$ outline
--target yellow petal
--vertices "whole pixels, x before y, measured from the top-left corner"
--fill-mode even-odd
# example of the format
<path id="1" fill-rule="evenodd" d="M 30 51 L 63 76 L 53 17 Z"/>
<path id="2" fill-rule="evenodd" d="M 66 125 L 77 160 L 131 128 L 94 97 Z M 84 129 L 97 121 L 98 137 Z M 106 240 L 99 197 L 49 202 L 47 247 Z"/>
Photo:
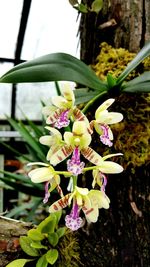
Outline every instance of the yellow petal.
<path id="1" fill-rule="evenodd" d="M 99 169 L 102 173 L 110 174 L 109 173 L 111 174 L 116 173 L 121 173 L 123 171 L 123 167 L 117 163 L 110 161 L 105 161 L 103 162 L 99 165 L 98 163 Z"/>
<path id="2" fill-rule="evenodd" d="M 63 84 L 63 86 L 61 90 L 63 95 L 67 101 L 72 102 L 74 105 L 75 100 L 74 93 L 70 85 L 68 84 Z"/>
<path id="3" fill-rule="evenodd" d="M 82 149 L 81 152 L 84 157 L 94 164 L 97 165 L 101 164 L 102 160 L 102 157 L 96 152 L 91 148 L 89 147 Z"/>
<path id="4" fill-rule="evenodd" d="M 74 141 L 73 134 L 70 132 L 65 132 L 64 135 L 64 140 L 67 145 L 73 145 L 73 141 L 74 143 L 73 139 Z"/>
<path id="5" fill-rule="evenodd" d="M 39 140 L 40 143 L 44 145 L 50 146 L 52 143 L 52 137 L 48 135 L 44 135 L 46 136 L 41 136 Z"/>
<path id="6" fill-rule="evenodd" d="M 51 136 L 57 136 L 57 139 L 58 137 L 61 141 L 62 137 L 62 136 L 60 132 L 56 129 L 52 127 L 48 126 L 44 127 L 51 132 L 50 133 L 53 135 Z"/>
<path id="7" fill-rule="evenodd" d="M 32 179 L 30 180 L 34 183 L 40 183 L 44 182 L 49 181 L 53 178 L 54 174 L 54 169 L 51 167 L 42 167 L 40 168 L 39 168 L 32 170 L 28 173 L 28 176 Z"/>
<path id="8" fill-rule="evenodd" d="M 99 113 L 103 111 L 108 109 L 108 107 L 112 105 L 115 100 L 116 99 L 109 99 L 107 100 L 101 104 L 97 110 L 96 110 L 95 114 L 95 118 L 97 118 L 98 115 L 99 117 Z"/>
<path id="9" fill-rule="evenodd" d="M 67 101 L 64 97 L 60 96 L 54 96 L 56 97 L 52 97 L 52 103 L 57 107 L 61 109 L 67 108 L 66 107 Z"/>
<path id="10" fill-rule="evenodd" d="M 103 114 L 99 114 L 99 116 L 96 120 L 96 121 L 101 123 L 104 124 L 110 124 L 108 125 L 120 122 L 123 118 L 123 115 L 121 113 L 115 112 L 109 112 L 106 114 L 107 113 Z"/>
<path id="11" fill-rule="evenodd" d="M 102 159 L 105 160 L 112 157 L 117 156 L 122 156 L 124 154 L 120 153 L 116 153 L 112 154 L 109 154 L 103 157 Z"/>
<path id="12" fill-rule="evenodd" d="M 85 133 L 82 137 L 81 135 L 80 142 L 80 149 L 87 148 L 91 142 L 92 140 L 91 135 L 87 133 Z"/>
<path id="13" fill-rule="evenodd" d="M 86 133 L 87 131 L 86 123 L 83 121 L 75 121 L 73 125 L 73 127 L 72 131 L 74 135 L 79 135 L 80 136 Z"/>
<path id="14" fill-rule="evenodd" d="M 80 194 L 84 196 L 88 194 L 89 190 L 87 188 L 83 188 L 76 186 L 75 185 L 75 190 Z"/>
<path id="15" fill-rule="evenodd" d="M 66 159 L 73 151 L 73 150 L 72 146 L 65 145 L 61 148 L 55 153 L 51 156 L 50 160 L 50 164 L 52 164 L 54 166 Z"/>
<path id="16" fill-rule="evenodd" d="M 64 208 L 68 205 L 68 201 L 71 194 L 67 194 L 67 195 L 55 202 L 49 207 L 49 212 L 52 213 L 60 210 Z"/>

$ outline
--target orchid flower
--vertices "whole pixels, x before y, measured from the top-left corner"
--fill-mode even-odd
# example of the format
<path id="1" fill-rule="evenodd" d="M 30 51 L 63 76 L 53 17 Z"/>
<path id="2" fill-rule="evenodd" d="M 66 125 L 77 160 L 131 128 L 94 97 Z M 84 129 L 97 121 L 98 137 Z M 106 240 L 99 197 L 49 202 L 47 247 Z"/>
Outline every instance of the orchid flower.
<path id="1" fill-rule="evenodd" d="M 102 191 L 105 191 L 105 189 L 107 182 L 107 178 L 105 174 L 112 174 L 121 173 L 123 171 L 123 167 L 119 164 L 111 161 L 104 161 L 107 159 L 116 156 L 122 155 L 122 153 L 118 153 L 114 154 L 110 154 L 106 156 L 102 157 L 101 156 L 101 160 L 99 160 L 98 165 L 96 169 L 93 169 L 93 181 L 92 186 L 94 189 L 96 182 L 99 185 Z M 86 171 L 86 168 L 85 169 Z"/>
<path id="2" fill-rule="evenodd" d="M 85 163 L 80 161 L 80 153 L 86 158 L 94 164 L 98 164 L 98 162 L 101 158 L 98 153 L 96 153 L 93 149 L 88 146 L 91 142 L 91 135 L 88 133 L 87 128 L 87 124 L 83 121 L 75 121 L 73 125 L 72 132 L 65 132 L 64 137 L 65 145 L 50 157 L 50 164 L 54 165 L 55 166 L 56 165 L 67 158 L 67 157 L 73 153 L 72 157 L 71 159 L 67 161 L 67 168 L 69 172 L 76 176 L 81 173 L 82 173 Z"/>
<path id="3" fill-rule="evenodd" d="M 95 190 L 90 190 L 90 191 L 86 188 L 82 188 L 75 186 L 75 190 L 72 193 L 68 194 L 59 200 L 54 203 L 50 206 L 49 211 L 51 213 L 58 211 L 66 207 L 71 204 L 72 199 L 73 200 L 73 204 L 72 209 L 70 215 L 66 215 L 65 222 L 66 220 L 66 226 L 72 230 L 74 231 L 81 227 L 83 225 L 83 221 L 81 217 L 79 217 L 80 210 L 82 209 L 88 222 L 96 222 L 98 218 L 99 214 L 99 209 L 102 208 L 108 209 L 109 207 L 110 200 L 109 199 L 103 191 Z"/>
<path id="4" fill-rule="evenodd" d="M 67 84 L 65 84 L 63 89 L 62 90 L 62 96 L 58 96 L 52 97 L 51 102 L 52 100 L 52 105 L 49 107 L 47 106 L 43 108 L 43 114 L 47 115 L 46 123 L 48 124 L 52 124 L 54 128 L 55 127 L 59 129 L 63 127 L 67 127 L 68 126 L 70 122 L 69 118 L 72 117 L 73 120 L 86 121 L 88 124 L 88 120 L 86 117 L 75 105 L 75 99 L 73 91 L 71 87 Z"/>
<path id="5" fill-rule="evenodd" d="M 39 141 L 40 141 L 41 144 L 46 145 L 50 147 L 49 151 L 48 151 L 46 159 L 49 161 L 52 155 L 57 151 L 63 146 L 64 142 L 62 139 L 62 136 L 60 132 L 56 129 L 52 127 L 47 127 L 49 126 L 45 127 L 46 129 L 50 131 L 51 135 L 47 135 L 40 137 Z"/>
<path id="6" fill-rule="evenodd" d="M 94 127 L 97 132 L 100 136 L 100 139 L 102 143 L 110 147 L 114 144 L 111 142 L 113 139 L 113 134 L 109 126 L 109 125 L 120 122 L 123 118 L 123 116 L 121 113 L 115 112 L 108 112 L 107 108 L 112 105 L 112 103 L 116 100 L 114 99 L 109 99 L 99 106 L 95 113 L 95 120 L 93 120 L 90 124 L 92 129 Z"/>
<path id="7" fill-rule="evenodd" d="M 31 170 L 28 174 L 28 175 L 33 183 L 41 183 L 45 182 L 45 196 L 43 202 L 46 203 L 47 203 L 48 199 L 50 195 L 50 192 L 54 190 L 56 187 L 59 192 L 61 191 L 59 184 L 60 184 L 60 176 L 57 174 L 56 173 L 53 167 L 45 163 L 40 162 L 36 162 L 34 163 L 29 163 L 28 166 L 35 165 L 39 165 L 44 166 Z M 50 185 L 50 190 L 49 187 L 49 183 Z M 62 196 L 62 193 L 61 194 Z"/>

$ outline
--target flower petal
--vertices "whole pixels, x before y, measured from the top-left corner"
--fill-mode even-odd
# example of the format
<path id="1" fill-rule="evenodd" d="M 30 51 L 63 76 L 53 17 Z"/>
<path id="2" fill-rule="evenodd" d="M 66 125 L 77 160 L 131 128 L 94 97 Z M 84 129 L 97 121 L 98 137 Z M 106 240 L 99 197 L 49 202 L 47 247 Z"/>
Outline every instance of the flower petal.
<path id="1" fill-rule="evenodd" d="M 72 146 L 64 145 L 64 146 L 51 156 L 50 160 L 50 164 L 54 165 L 54 166 L 66 159 L 73 151 L 73 150 Z"/>
<path id="2" fill-rule="evenodd" d="M 103 157 L 102 159 L 105 160 L 112 157 L 117 156 L 122 156 L 124 154 L 120 153 L 117 153 L 113 154 L 109 154 Z"/>
<path id="3" fill-rule="evenodd" d="M 56 109 L 55 111 L 50 113 L 50 114 L 47 118 L 46 123 L 49 124 L 53 124 L 57 121 L 61 114 L 64 110 L 62 109 Z"/>
<path id="4" fill-rule="evenodd" d="M 109 174 L 109 173 L 113 174 L 114 173 L 121 173 L 123 171 L 123 167 L 117 163 L 109 161 L 105 161 L 103 162 L 99 165 L 97 166 L 99 166 L 99 170 L 103 173 Z"/>
<path id="5" fill-rule="evenodd" d="M 53 96 L 51 100 L 54 105 L 60 109 L 65 109 L 67 104 L 67 101 L 64 97 L 60 96 L 55 96 L 54 98 Z"/>
<path id="6" fill-rule="evenodd" d="M 52 142 L 52 137 L 48 135 L 44 135 L 46 136 L 41 136 L 39 140 L 40 143 L 44 145 L 51 146 Z"/>
<path id="7" fill-rule="evenodd" d="M 99 113 L 101 113 L 103 111 L 108 109 L 108 107 L 112 105 L 115 100 L 116 99 L 109 99 L 107 100 L 101 104 L 97 110 L 96 110 L 95 114 L 95 118 L 99 117 Z"/>
<path id="8" fill-rule="evenodd" d="M 99 165 L 102 161 L 102 157 L 96 152 L 91 148 L 89 147 L 82 149 L 81 152 L 83 156 L 91 162 L 96 165 Z"/>
<path id="9" fill-rule="evenodd" d="M 100 118 L 97 119 L 97 123 L 98 122 L 106 124 L 110 124 L 108 125 L 120 122 L 123 118 L 123 115 L 121 113 L 115 112 L 108 112 L 108 114 L 102 115 L 101 113 Z"/>
<path id="10" fill-rule="evenodd" d="M 68 205 L 69 198 L 71 194 L 72 193 L 70 193 L 66 195 L 62 198 L 52 204 L 49 208 L 49 212 L 52 213 L 60 210 L 64 208 Z"/>
<path id="11" fill-rule="evenodd" d="M 41 167 L 30 171 L 28 174 L 28 176 L 32 179 L 30 180 L 34 183 L 40 183 L 44 182 L 49 181 L 53 178 L 54 174 L 54 169 L 51 167 Z"/>

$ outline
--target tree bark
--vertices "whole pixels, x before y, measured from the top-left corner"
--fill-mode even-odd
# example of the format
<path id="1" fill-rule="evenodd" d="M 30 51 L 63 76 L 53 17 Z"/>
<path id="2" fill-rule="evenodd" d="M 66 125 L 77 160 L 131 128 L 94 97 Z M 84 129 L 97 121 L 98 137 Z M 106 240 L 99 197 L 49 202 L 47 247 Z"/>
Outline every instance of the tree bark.
<path id="1" fill-rule="evenodd" d="M 4 267 L 5 266 L 10 262 L 20 257 L 23 253 L 21 250 L 19 243 L 19 240 L 20 236 L 26 235 L 27 231 L 31 228 L 32 224 L 30 223 L 26 223 L 15 220 L 10 219 L 0 216 L 0 267 Z"/>
<path id="2" fill-rule="evenodd" d="M 81 50 L 81 59 L 87 64 L 93 63 L 99 53 L 99 46 L 101 42 L 106 42 L 117 48 L 122 47 L 127 49 L 131 52 L 136 52 L 143 46 L 146 41 L 150 39 L 150 4 L 149 0 L 111 0 L 105 0 L 104 2 L 102 11 L 97 15 L 96 13 L 90 12 L 86 14 L 82 14 L 81 19 L 80 28 Z M 83 0 L 83 3 L 86 3 L 90 8 L 93 0 Z"/>

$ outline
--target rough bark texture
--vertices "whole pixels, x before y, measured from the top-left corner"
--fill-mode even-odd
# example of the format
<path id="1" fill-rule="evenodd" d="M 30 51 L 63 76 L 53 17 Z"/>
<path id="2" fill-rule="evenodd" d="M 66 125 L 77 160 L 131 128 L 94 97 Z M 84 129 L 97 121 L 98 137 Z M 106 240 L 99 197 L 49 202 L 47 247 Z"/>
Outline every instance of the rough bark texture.
<path id="1" fill-rule="evenodd" d="M 21 257 L 22 253 L 19 243 L 19 237 L 23 235 L 26 235 L 27 231 L 31 228 L 31 223 L 25 223 L 14 220 L 9 219 L 0 216 L 0 267 L 4 267 L 5 266 L 10 262 L 17 258 Z"/>
<path id="2" fill-rule="evenodd" d="M 149 0 L 125 0 L 105 0 L 102 11 L 98 15 L 94 13 L 90 12 L 82 15 L 81 20 L 80 28 L 81 48 L 81 59 L 88 64 L 90 64 L 94 61 L 96 57 L 99 52 L 99 44 L 104 41 L 108 42 L 108 43 L 117 48 L 122 47 L 127 49 L 131 52 L 136 52 L 144 45 L 145 41 L 150 40 L 150 4 Z M 90 7 L 93 0 L 83 0 L 84 4 L 85 2 Z"/>

